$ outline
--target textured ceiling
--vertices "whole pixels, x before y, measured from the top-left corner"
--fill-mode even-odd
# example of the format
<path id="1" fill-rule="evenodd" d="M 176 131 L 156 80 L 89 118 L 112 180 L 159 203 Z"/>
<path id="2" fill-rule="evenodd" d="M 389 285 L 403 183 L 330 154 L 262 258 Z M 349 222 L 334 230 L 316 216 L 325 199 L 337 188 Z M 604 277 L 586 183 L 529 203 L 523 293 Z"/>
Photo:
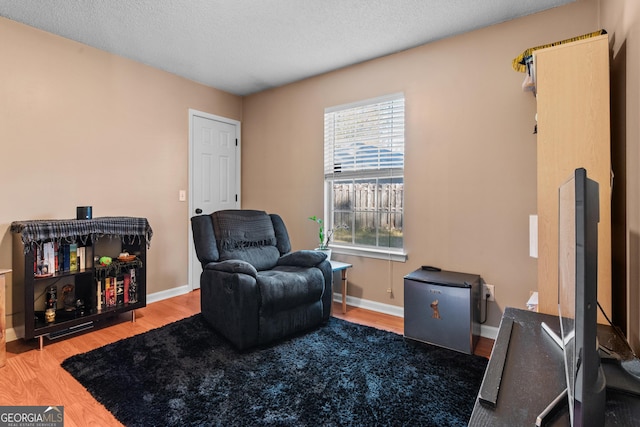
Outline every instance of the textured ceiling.
<path id="1" fill-rule="evenodd" d="M 0 0 L 0 16 L 26 24 L 238 95 L 246 95 L 417 46 L 446 37 L 484 27 L 575 1 L 571 0 Z"/>

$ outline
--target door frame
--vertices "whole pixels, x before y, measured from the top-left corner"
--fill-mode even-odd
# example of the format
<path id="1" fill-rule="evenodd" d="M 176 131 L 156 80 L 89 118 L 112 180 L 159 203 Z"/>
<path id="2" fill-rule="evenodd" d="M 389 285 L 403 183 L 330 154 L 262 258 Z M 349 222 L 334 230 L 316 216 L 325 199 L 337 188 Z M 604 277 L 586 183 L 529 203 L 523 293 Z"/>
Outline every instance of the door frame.
<path id="1" fill-rule="evenodd" d="M 189 108 L 188 113 L 189 143 L 188 157 L 188 205 L 187 228 L 189 255 L 188 260 L 188 285 L 191 290 L 199 288 L 199 278 L 193 278 L 193 264 L 196 259 L 195 247 L 193 241 L 190 219 L 195 213 L 195 209 L 191 195 L 193 194 L 193 154 L 194 150 L 193 125 L 193 118 L 197 116 L 229 124 L 236 126 L 237 140 L 236 170 L 237 196 L 238 194 L 237 205 L 239 209 L 241 205 L 241 122 L 236 120 L 204 112 Z"/>

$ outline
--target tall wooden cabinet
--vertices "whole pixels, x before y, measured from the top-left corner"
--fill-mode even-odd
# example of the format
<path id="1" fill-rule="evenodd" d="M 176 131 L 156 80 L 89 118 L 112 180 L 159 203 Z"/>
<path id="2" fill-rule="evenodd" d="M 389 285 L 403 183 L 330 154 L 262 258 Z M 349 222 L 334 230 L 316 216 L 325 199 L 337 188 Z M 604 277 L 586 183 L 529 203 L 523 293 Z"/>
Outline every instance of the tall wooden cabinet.
<path id="1" fill-rule="evenodd" d="M 610 117 L 609 86 L 609 44 L 607 34 L 535 51 L 534 55 L 537 95 L 537 152 L 538 274 L 539 311 L 557 315 L 558 251 L 558 187 L 568 179 L 576 168 L 584 167 L 589 177 L 599 183 L 600 199 L 599 247 L 598 260 L 598 300 L 607 313 L 611 313 L 611 200 Z"/>

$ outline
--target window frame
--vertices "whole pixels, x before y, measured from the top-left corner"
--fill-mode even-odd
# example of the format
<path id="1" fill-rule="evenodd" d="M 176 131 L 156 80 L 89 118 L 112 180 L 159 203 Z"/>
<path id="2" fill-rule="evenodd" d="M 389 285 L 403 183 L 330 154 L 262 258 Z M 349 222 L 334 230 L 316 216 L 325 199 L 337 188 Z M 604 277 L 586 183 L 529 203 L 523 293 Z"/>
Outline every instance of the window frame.
<path id="1" fill-rule="evenodd" d="M 350 170 L 336 173 L 335 169 L 327 167 L 326 129 L 323 132 L 323 152 L 325 153 L 323 158 L 324 208 L 325 225 L 327 230 L 334 228 L 333 224 L 332 187 L 334 182 L 339 181 L 374 179 L 386 179 L 401 178 L 403 183 L 405 178 L 404 171 L 404 148 L 406 144 L 404 124 L 403 122 L 402 138 L 402 167 L 381 168 L 379 164 L 377 169 L 368 169 L 356 171 Z M 402 248 L 386 247 L 357 244 L 348 244 L 332 241 L 329 246 L 335 254 L 354 255 L 402 262 L 406 262 L 407 256 L 405 249 L 405 236 L 403 231 L 402 242 Z M 325 108 L 323 119 L 325 128 L 327 124 L 326 115 L 332 113 L 379 103 L 396 101 L 401 99 L 403 103 L 403 121 L 406 116 L 406 101 L 404 93 L 401 92 L 346 104 Z M 402 204 L 402 219 L 404 228 L 405 208 L 405 198 L 403 193 Z M 376 214 L 382 212 L 376 208 Z M 378 223 L 375 230 L 379 230 Z M 330 161 L 330 167 L 334 163 Z"/>

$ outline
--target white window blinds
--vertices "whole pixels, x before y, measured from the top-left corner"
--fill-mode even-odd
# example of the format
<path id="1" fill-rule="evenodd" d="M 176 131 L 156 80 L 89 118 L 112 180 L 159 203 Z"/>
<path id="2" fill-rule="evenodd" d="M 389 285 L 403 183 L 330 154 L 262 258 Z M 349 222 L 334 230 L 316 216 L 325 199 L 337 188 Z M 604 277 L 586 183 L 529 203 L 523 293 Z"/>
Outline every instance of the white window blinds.
<path id="1" fill-rule="evenodd" d="M 405 106 L 403 94 L 396 94 L 356 103 L 325 109 L 324 123 L 325 147 L 324 170 L 325 178 L 337 178 L 336 173 L 345 178 L 349 176 L 383 175 L 390 176 L 403 174 L 404 162 L 404 112 Z"/>

